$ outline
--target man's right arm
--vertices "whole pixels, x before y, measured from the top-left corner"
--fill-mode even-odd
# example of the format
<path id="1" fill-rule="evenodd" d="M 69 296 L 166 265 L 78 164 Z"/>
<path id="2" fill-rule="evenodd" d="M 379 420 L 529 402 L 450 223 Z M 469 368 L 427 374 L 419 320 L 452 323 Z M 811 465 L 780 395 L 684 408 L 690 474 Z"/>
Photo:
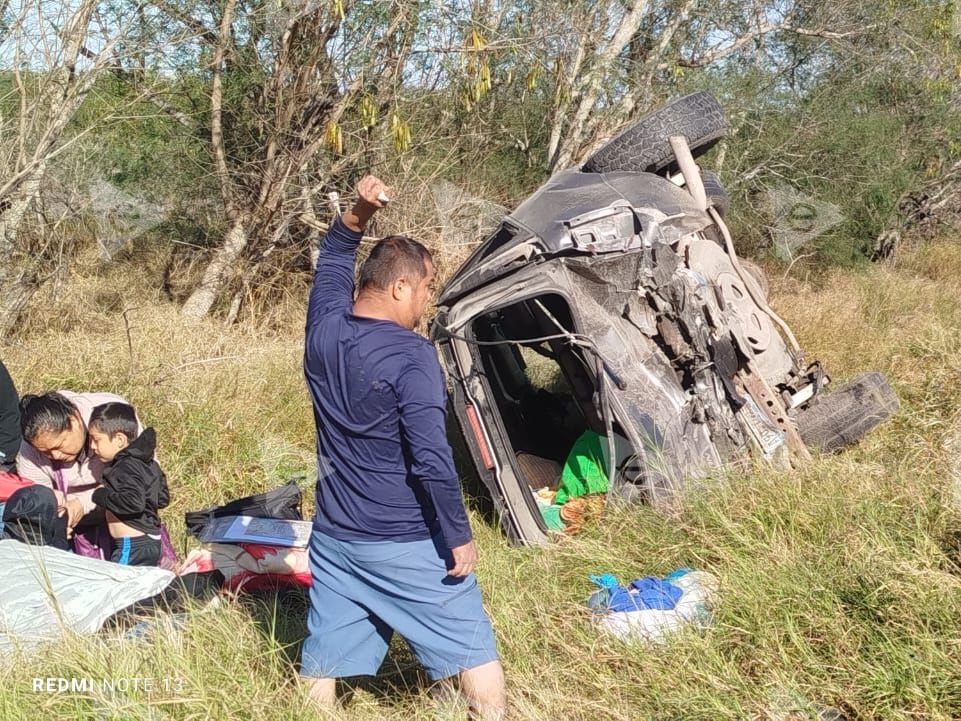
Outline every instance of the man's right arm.
<path id="1" fill-rule="evenodd" d="M 352 305 L 354 286 L 354 264 L 357 247 L 368 222 L 375 212 L 386 205 L 387 186 L 376 177 L 367 175 L 357 185 L 357 201 L 348 212 L 335 218 L 321 243 L 317 265 L 308 303 L 307 328 L 313 325 L 323 316 L 335 311 L 348 309 Z"/>
<path id="2" fill-rule="evenodd" d="M 333 221 L 320 246 L 320 252 L 308 303 L 307 318 L 307 327 L 312 326 L 325 315 L 338 310 L 343 310 L 350 307 L 353 297 L 355 252 L 362 234 L 349 230 L 338 215 Z"/>

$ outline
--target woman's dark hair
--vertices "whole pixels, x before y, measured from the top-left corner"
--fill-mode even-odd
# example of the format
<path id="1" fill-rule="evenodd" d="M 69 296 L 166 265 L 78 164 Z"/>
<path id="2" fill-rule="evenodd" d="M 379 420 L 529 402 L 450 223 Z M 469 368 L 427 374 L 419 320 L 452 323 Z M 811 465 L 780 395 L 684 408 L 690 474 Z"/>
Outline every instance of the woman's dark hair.
<path id="1" fill-rule="evenodd" d="M 30 443 L 43 433 L 61 433 L 69 429 L 71 416 L 80 417 L 76 408 L 65 396 L 57 392 L 52 391 L 40 395 L 26 394 L 20 399 L 21 429 L 23 438 Z"/>
<path id="2" fill-rule="evenodd" d="M 135 410 L 130 404 L 116 402 L 110 402 L 95 407 L 92 412 L 88 424 L 88 428 L 94 428 L 110 437 L 118 433 L 124 434 L 129 442 L 137 438 L 139 434 L 139 428 Z"/>

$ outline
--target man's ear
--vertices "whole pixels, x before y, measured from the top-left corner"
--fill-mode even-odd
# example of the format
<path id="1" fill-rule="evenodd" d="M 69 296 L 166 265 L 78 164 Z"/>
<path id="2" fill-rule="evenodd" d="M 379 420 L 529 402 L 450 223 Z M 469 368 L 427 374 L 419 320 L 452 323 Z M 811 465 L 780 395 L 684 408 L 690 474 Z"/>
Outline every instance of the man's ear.
<path id="1" fill-rule="evenodd" d="M 407 279 L 402 277 L 392 282 L 391 287 L 392 298 L 396 301 L 405 301 L 411 292 L 411 286 Z"/>

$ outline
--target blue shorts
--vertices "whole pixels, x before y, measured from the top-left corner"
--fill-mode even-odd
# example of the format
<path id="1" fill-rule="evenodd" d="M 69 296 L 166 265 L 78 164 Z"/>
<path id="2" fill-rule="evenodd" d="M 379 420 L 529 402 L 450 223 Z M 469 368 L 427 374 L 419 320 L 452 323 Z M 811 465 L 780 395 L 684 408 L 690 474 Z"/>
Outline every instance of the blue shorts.
<path id="1" fill-rule="evenodd" d="M 334 678 L 375 674 L 383 662 L 394 631 L 401 635 L 434 681 L 497 659 L 493 630 L 483 608 L 479 588 L 474 573 L 460 579 L 447 576 L 449 550 L 432 540 L 405 542 L 380 542 L 340 541 L 314 529 L 310 542 L 309 563 L 312 576 L 307 636 L 301 651 L 301 676 L 313 678 Z"/>

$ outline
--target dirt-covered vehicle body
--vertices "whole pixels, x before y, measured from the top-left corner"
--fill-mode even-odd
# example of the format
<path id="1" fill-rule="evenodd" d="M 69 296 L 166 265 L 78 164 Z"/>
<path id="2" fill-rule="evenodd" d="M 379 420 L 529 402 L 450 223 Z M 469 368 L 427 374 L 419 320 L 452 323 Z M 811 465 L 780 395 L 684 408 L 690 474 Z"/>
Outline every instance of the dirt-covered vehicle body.
<path id="1" fill-rule="evenodd" d="M 444 286 L 431 331 L 452 381 L 452 405 L 479 474 L 491 492 L 509 538 L 522 543 L 541 543 L 548 535 L 532 490 L 557 480 L 562 462 L 580 435 L 590 429 L 606 439 L 607 499 L 643 499 L 656 505 L 669 505 L 688 479 L 703 477 L 711 468 L 757 456 L 779 463 L 808 454 L 808 444 L 830 450 L 862 433 L 892 412 L 897 400 L 876 373 L 859 380 L 848 389 L 825 396 L 836 404 L 820 400 L 826 378 L 817 364 L 806 365 L 789 329 L 767 305 L 763 277 L 736 257 L 721 215 L 725 199 L 714 178 L 692 177 L 693 156 L 719 137 L 716 101 L 700 92 L 643 119 L 607 167 L 583 166 L 558 173 L 511 213 Z M 703 125 L 706 105 L 713 114 L 704 129 Z"/>

